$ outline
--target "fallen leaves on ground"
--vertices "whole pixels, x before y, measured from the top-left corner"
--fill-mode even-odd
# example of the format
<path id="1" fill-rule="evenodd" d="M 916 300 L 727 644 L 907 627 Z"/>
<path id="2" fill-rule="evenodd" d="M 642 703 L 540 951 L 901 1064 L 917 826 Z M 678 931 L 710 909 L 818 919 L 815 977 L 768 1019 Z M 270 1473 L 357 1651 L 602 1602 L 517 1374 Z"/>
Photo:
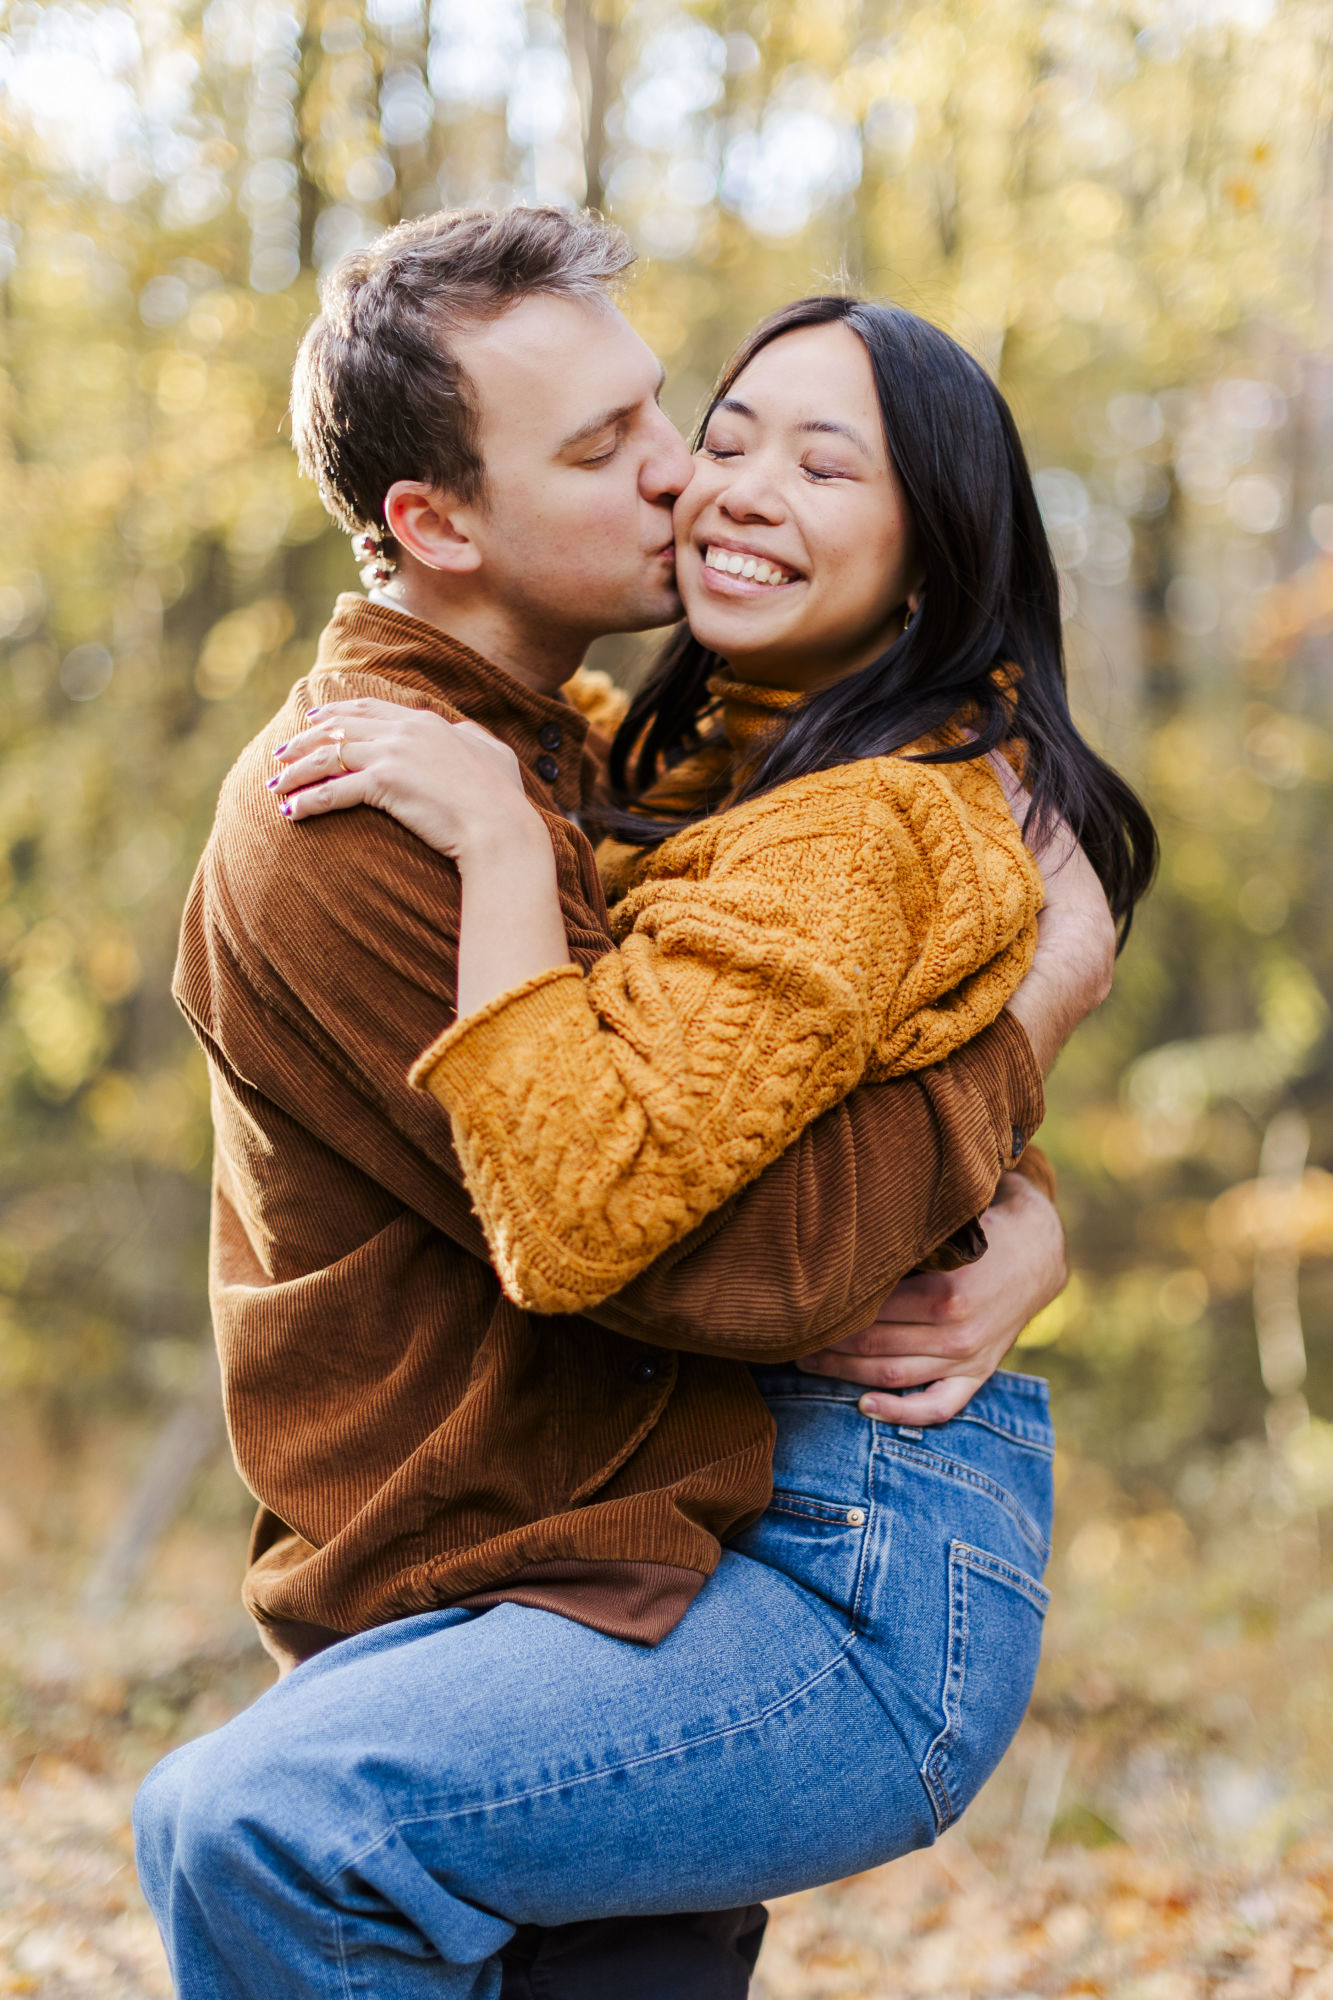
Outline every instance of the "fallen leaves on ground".
<path id="1" fill-rule="evenodd" d="M 776 1902 L 753 2000 L 1179 2000 L 1333 2000 L 1333 1704 L 1326 1659 L 1333 1593 L 1323 1587 L 1317 1523 L 1307 1511 L 1281 1512 L 1254 1454 L 1237 1462 L 1211 1539 L 1162 1506 L 1135 1516 L 1074 1467 L 1065 1478 L 1063 1541 L 1051 1570 L 1055 1601 L 1036 1701 L 1017 1742 L 962 1824 L 931 1849 L 850 1881 Z M 158 1549 L 132 1600 L 111 1616 L 94 1616 L 80 1593 L 108 1527 L 107 1497 L 140 1447 L 134 1433 L 108 1436 L 66 1461 L 17 1438 L 2 1440 L 12 1503 L 0 1506 L 0 1560 L 6 1613 L 0 1645 L 0 1992 L 54 2000 L 170 2000 L 163 1955 L 134 1876 L 129 1816 L 137 1780 L 171 1746 L 218 1725 L 266 1686 L 272 1673 L 237 1605 L 247 1511 L 226 1468 L 214 1469 Z"/>
<path id="2" fill-rule="evenodd" d="M 1312 1842 L 1266 1867 L 1201 1865 L 1197 1857 L 1155 1861 L 1123 1847 L 1095 1852 L 1067 1848 L 1054 1851 L 1020 1882 L 991 1871 L 961 1836 L 946 1836 L 936 1849 L 832 1888 L 785 1899 L 774 1906 L 762 1960 L 759 2000 L 995 2000 L 1042 1996 L 1106 1996 L 1108 2000 L 1329 2000 L 1333 1992 L 1333 1842 Z"/>

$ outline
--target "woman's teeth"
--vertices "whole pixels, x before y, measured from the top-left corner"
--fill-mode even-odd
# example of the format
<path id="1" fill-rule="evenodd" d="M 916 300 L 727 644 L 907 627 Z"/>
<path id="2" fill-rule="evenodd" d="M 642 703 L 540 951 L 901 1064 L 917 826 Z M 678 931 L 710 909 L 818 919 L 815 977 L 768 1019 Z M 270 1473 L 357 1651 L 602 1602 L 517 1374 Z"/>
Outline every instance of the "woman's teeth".
<path id="1" fill-rule="evenodd" d="M 762 584 L 777 585 L 791 581 L 791 573 L 765 559 L 719 548 L 709 545 L 704 556 L 705 565 L 720 571 Z"/>

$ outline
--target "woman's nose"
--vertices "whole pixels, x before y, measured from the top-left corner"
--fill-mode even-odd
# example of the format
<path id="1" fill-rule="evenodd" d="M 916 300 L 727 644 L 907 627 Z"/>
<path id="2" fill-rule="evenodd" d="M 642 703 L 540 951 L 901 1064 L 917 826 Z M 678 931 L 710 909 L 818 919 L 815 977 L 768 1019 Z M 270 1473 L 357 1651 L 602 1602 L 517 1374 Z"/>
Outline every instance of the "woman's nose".
<path id="1" fill-rule="evenodd" d="M 758 466 L 752 464 L 737 470 L 718 493 L 718 506 L 727 516 L 736 521 L 763 521 L 775 524 L 786 515 L 779 486 Z"/>

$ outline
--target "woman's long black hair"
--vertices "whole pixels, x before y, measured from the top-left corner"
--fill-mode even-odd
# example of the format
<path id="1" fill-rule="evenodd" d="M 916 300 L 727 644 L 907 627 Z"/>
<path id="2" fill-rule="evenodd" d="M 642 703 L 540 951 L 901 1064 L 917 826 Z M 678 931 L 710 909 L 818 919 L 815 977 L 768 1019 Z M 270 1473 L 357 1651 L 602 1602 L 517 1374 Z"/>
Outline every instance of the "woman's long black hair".
<path id="1" fill-rule="evenodd" d="M 806 697 L 775 741 L 739 769 L 724 798 L 730 806 L 812 771 L 901 750 L 961 716 L 975 732 L 975 741 L 924 754 L 924 761 L 946 763 L 974 758 L 1010 740 L 1022 746 L 1024 779 L 1032 798 L 1028 835 L 1038 847 L 1059 817 L 1074 830 L 1102 883 L 1123 939 L 1156 868 L 1158 845 L 1152 821 L 1131 787 L 1087 745 L 1072 722 L 1067 699 L 1057 577 L 1018 431 L 1004 399 L 980 366 L 943 332 L 902 308 L 839 296 L 816 296 L 791 304 L 764 321 L 741 346 L 717 385 L 709 413 L 762 348 L 795 329 L 843 322 L 862 340 L 871 361 L 888 449 L 907 498 L 924 585 L 919 612 L 886 651 L 860 670 Z M 706 684 L 725 664 L 681 626 L 632 701 L 612 748 L 609 771 L 619 806 L 603 822 L 622 839 L 652 846 L 722 802 L 707 798 L 690 815 L 652 818 L 633 806 L 655 779 L 705 740 L 701 725 L 712 703 Z"/>

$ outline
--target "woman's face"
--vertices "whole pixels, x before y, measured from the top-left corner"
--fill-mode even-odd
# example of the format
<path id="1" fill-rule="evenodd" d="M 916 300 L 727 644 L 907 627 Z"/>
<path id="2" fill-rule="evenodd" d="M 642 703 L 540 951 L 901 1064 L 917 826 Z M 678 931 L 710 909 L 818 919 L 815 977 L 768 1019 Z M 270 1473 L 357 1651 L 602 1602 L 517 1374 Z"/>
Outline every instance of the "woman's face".
<path id="1" fill-rule="evenodd" d="M 727 661 L 739 679 L 808 692 L 866 665 L 896 637 L 919 590 L 910 520 L 900 483 L 888 455 L 869 357 L 860 339 L 843 323 L 798 329 L 775 339 L 746 367 L 710 417 L 691 481 L 675 506 L 678 583 L 693 635 Z"/>

